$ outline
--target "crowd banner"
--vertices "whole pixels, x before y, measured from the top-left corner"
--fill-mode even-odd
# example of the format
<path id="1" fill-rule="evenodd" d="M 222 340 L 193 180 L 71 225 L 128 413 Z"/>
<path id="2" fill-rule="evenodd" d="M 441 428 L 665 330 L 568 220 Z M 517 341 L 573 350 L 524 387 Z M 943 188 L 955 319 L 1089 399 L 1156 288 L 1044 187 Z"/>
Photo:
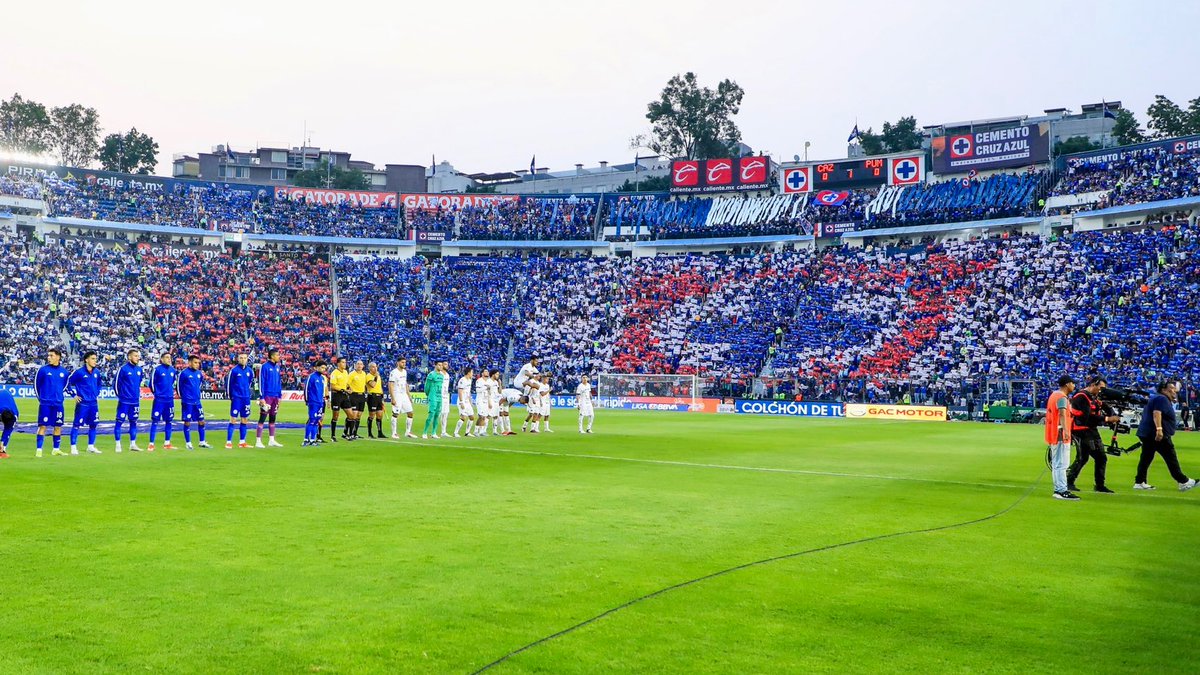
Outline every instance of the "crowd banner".
<path id="1" fill-rule="evenodd" d="M 942 174 L 966 173 L 972 170 L 987 170 L 1016 167 L 1023 167 L 1048 162 L 1050 142 L 1049 133 L 1049 123 L 1044 122 L 1011 128 L 942 136 L 931 138 L 932 166 L 935 173 Z"/>
<path id="2" fill-rule="evenodd" d="M 857 228 L 855 222 L 844 222 L 840 223 L 818 223 L 815 228 L 818 238 L 827 238 L 838 237 L 844 234 L 855 232 Z"/>
<path id="3" fill-rule="evenodd" d="M 845 418 L 900 420 L 937 421 L 946 421 L 948 410 L 943 406 L 930 406 L 849 403 L 845 405 Z"/>
<path id="4" fill-rule="evenodd" d="M 275 188 L 274 196 L 277 201 L 302 201 L 309 204 L 317 204 L 330 205 L 345 204 L 365 208 L 395 208 L 397 204 L 397 193 L 350 190 L 309 188 L 286 186 L 280 186 Z"/>
<path id="5" fill-rule="evenodd" d="M 1063 158 L 1066 166 L 1073 167 L 1089 164 L 1122 161 L 1148 152 L 1164 151 L 1174 154 L 1180 154 L 1200 150 L 1200 135 L 1159 140 L 1114 148 L 1109 148 L 1068 155 Z"/>
<path id="6" fill-rule="evenodd" d="M 434 243 L 446 241 L 446 233 L 441 231 L 433 231 L 419 230 L 414 232 L 415 241 L 420 242 L 429 242 Z"/>
<path id="7" fill-rule="evenodd" d="M 145 175 L 134 175 L 98 170 L 85 169 L 62 166 L 33 164 L 16 162 L 0 162 L 0 174 L 14 178 L 20 177 L 57 180 L 96 185 L 121 190 L 130 190 L 157 193 L 168 192 L 177 181 L 170 178 Z"/>
<path id="8" fill-rule="evenodd" d="M 734 410 L 740 414 L 768 415 L 810 417 L 843 417 L 845 413 L 844 405 L 840 402 L 767 400 L 739 400 L 734 403 Z"/>
<path id="9" fill-rule="evenodd" d="M 400 195 L 401 204 L 406 211 L 417 210 L 425 211 L 450 210 L 457 210 L 468 207 L 483 207 L 503 202 L 514 202 L 521 198 L 517 195 L 499 194 L 449 194 L 427 193 L 408 193 Z"/>

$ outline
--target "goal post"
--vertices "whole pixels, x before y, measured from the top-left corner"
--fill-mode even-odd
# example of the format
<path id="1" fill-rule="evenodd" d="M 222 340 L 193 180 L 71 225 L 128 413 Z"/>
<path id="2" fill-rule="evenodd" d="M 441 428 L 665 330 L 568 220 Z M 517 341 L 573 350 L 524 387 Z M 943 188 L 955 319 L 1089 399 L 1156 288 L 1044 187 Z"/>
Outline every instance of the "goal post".
<path id="1" fill-rule="evenodd" d="M 699 387 L 700 382 L 697 376 L 689 374 L 637 374 L 603 373 L 597 376 L 597 397 L 603 399 L 611 399 L 633 397 L 648 397 L 682 399 L 694 407 L 700 394 Z"/>

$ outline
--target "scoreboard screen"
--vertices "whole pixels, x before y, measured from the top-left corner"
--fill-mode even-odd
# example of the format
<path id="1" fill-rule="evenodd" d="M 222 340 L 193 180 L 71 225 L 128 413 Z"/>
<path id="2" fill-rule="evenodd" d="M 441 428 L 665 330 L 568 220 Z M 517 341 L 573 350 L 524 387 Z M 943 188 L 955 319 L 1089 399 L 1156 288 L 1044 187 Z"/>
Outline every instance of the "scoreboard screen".
<path id="1" fill-rule="evenodd" d="M 848 160 L 816 164 L 812 165 L 812 174 L 811 178 L 814 190 L 880 186 L 887 183 L 887 160 L 883 158 L 868 158 L 866 159 Z"/>

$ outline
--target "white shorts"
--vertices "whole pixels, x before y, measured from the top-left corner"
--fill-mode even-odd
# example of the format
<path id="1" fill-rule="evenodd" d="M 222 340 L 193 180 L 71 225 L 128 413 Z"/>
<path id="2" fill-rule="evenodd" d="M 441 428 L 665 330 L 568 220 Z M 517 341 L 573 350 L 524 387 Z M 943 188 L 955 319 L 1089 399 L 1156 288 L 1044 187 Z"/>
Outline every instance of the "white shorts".
<path id="1" fill-rule="evenodd" d="M 413 412 L 413 405 L 411 399 L 405 396 L 403 397 L 399 397 L 398 402 L 392 406 L 392 411 L 393 415 L 408 414 Z"/>
<path id="2" fill-rule="evenodd" d="M 458 408 L 460 416 L 473 416 L 475 413 L 474 407 L 469 399 L 460 399 L 458 403 Z"/>
<path id="3" fill-rule="evenodd" d="M 594 412 L 592 404 L 580 404 L 578 411 L 580 416 L 594 416 Z"/>
<path id="4" fill-rule="evenodd" d="M 501 407 L 501 397 L 497 396 L 492 396 L 489 402 L 489 411 L 492 416 L 496 416 Z"/>

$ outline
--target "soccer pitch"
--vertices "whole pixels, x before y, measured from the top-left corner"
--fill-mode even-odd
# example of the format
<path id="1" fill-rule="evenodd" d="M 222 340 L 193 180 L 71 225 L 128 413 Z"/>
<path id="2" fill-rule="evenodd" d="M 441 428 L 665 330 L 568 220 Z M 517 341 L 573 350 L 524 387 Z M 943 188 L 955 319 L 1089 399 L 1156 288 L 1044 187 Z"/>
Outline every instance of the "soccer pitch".
<path id="1" fill-rule="evenodd" d="M 0 467 L 0 603 L 3 631 L 0 673 L 177 673 L 374 672 L 471 673 L 525 646 L 656 591 L 748 563 L 813 550 L 697 581 L 630 605 L 495 664 L 494 673 L 1103 672 L 1197 672 L 1193 648 L 1200 643 L 1200 557 L 1196 547 L 1200 492 L 1180 493 L 1158 459 L 1149 474 L 1157 492 L 1133 494 L 1134 456 L 1109 461 L 1111 496 L 1090 493 L 1090 465 L 1080 480 L 1082 503 L 1053 501 L 1039 427 L 780 418 L 598 411 L 595 436 L 578 435 L 573 410 L 554 413 L 555 435 L 431 441 L 362 441 L 300 448 L 301 430 L 281 431 L 282 449 L 224 450 L 224 431 L 210 434 L 211 450 L 112 454 L 112 436 L 100 440 L 103 456 L 49 457 L 33 459 L 33 436 L 18 433 Z M 1176 438 L 1185 472 L 1200 473 L 1199 433 Z M 227 402 L 208 403 L 210 421 L 228 412 Z M 284 419 L 300 423 L 302 409 L 285 403 Z M 34 405 L 23 400 L 22 419 L 33 420 Z M 879 538 L 975 521 L 961 527 Z"/>

